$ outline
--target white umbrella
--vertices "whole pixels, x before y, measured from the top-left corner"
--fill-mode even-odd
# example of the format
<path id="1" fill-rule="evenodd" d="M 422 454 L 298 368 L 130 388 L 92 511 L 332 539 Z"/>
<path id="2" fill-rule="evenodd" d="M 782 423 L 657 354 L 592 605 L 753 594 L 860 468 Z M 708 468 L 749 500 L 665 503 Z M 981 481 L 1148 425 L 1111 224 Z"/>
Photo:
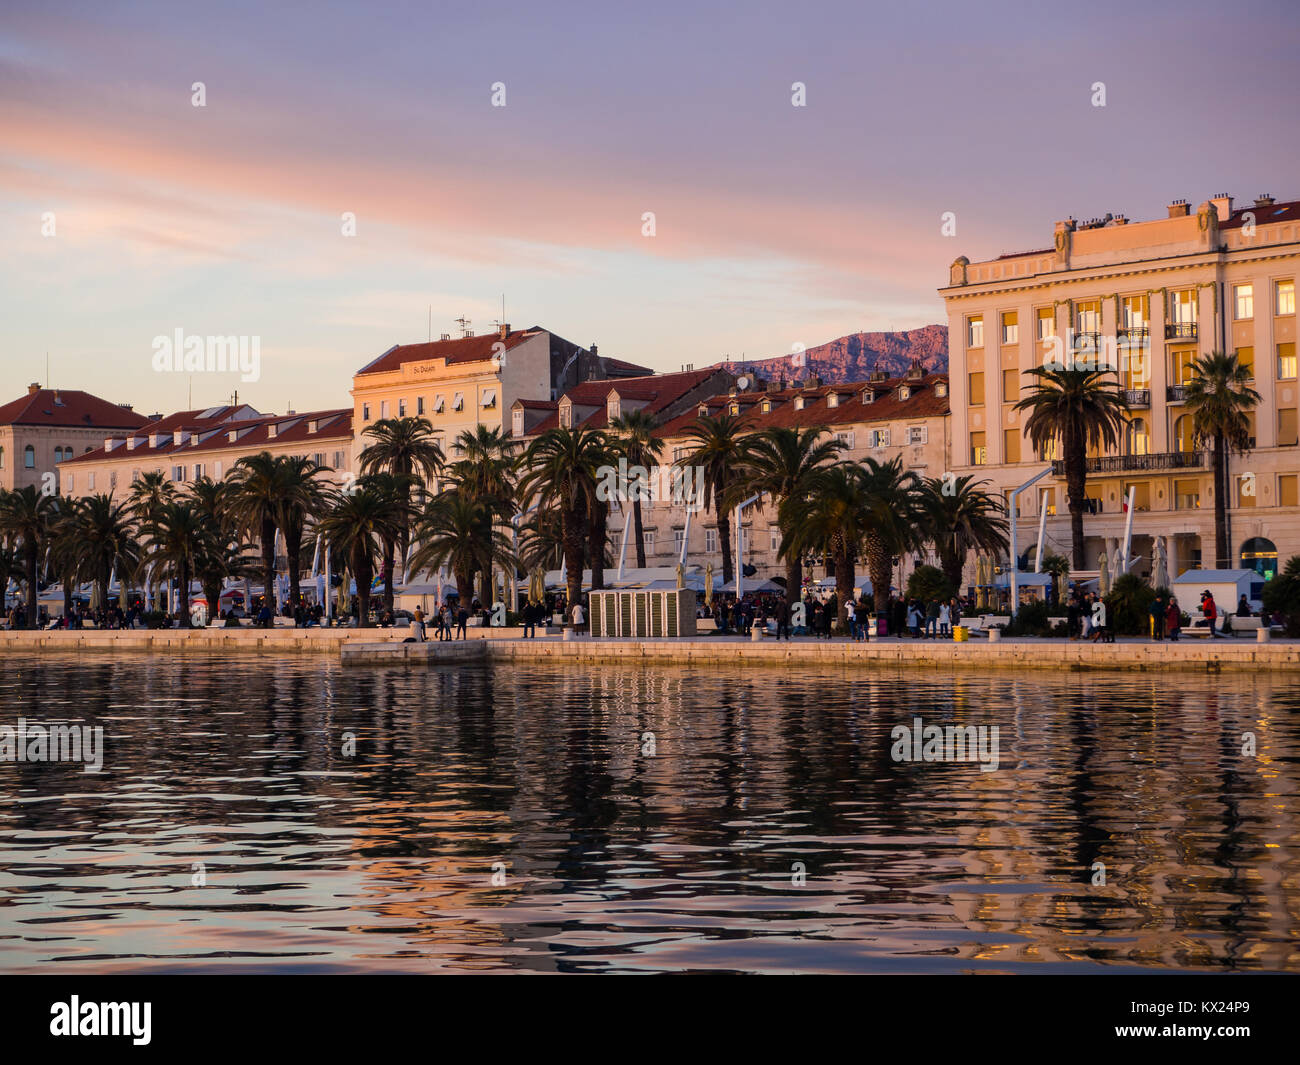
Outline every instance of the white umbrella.
<path id="1" fill-rule="evenodd" d="M 1109 594 L 1110 588 L 1110 583 L 1109 564 L 1107 554 L 1103 551 L 1099 557 L 1099 587 L 1101 595 L 1104 597 Z"/>
<path id="2" fill-rule="evenodd" d="M 1153 572 L 1153 583 L 1156 588 L 1168 587 L 1168 579 L 1166 549 L 1163 537 L 1156 537 L 1155 546 Z"/>

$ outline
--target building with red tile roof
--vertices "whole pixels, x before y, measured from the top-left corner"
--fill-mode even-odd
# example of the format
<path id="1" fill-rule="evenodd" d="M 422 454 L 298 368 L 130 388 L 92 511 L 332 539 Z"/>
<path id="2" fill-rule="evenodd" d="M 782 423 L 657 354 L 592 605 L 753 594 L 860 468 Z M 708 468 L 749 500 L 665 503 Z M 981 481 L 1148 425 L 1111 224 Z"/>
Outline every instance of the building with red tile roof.
<path id="1" fill-rule="evenodd" d="M 57 491 L 57 467 L 60 462 L 93 449 L 102 439 L 106 431 L 125 431 L 137 429 L 149 423 L 147 418 L 134 412 L 130 406 L 115 404 L 83 391 L 45 388 L 34 382 L 24 395 L 0 406 L 0 488 L 10 489 L 49 484 Z"/>

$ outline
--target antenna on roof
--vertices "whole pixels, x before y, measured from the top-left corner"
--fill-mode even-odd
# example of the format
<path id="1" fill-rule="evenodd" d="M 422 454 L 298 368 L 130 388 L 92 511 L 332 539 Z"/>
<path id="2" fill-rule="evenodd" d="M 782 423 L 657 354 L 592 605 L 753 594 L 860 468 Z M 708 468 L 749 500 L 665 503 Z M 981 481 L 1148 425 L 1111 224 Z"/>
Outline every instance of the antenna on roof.
<path id="1" fill-rule="evenodd" d="M 471 328 L 472 322 L 471 320 L 462 315 L 454 321 L 460 326 L 462 338 L 471 337 L 473 333 Z"/>

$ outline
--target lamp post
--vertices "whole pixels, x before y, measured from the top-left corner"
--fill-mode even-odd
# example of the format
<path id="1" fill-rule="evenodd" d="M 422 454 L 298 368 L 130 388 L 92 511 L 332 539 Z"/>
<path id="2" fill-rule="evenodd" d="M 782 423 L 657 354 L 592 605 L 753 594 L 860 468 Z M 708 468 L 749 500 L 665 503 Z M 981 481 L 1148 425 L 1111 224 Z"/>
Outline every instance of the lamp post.
<path id="1" fill-rule="evenodd" d="M 1018 598 L 1019 587 L 1018 577 L 1019 565 L 1017 541 L 1017 521 L 1018 499 L 1021 493 L 1052 472 L 1052 468 L 1049 466 L 1013 490 L 1010 497 L 1010 540 L 1009 544 L 1011 560 L 1010 587 L 1011 598 L 1010 613 L 1013 618 L 1017 615 L 1019 603 Z"/>
<path id="2" fill-rule="evenodd" d="M 760 498 L 760 494 L 754 494 L 737 506 L 734 511 L 736 530 L 737 558 L 736 575 L 736 599 L 738 603 L 743 595 L 743 576 L 744 563 L 742 513 L 744 509 Z"/>

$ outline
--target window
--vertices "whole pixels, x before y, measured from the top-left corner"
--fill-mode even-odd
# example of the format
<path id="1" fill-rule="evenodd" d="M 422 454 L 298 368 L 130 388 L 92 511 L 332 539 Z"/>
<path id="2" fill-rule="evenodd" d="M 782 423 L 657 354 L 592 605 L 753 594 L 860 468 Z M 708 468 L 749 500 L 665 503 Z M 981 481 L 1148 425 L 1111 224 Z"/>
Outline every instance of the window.
<path id="1" fill-rule="evenodd" d="M 572 427 L 572 404 L 565 403 L 560 406 L 558 414 L 558 420 L 561 427 L 567 429 Z"/>
<path id="2" fill-rule="evenodd" d="M 898 396 L 900 401 L 905 401 L 909 399 L 911 395 L 911 390 L 909 386 L 903 384 L 898 391 Z"/>
<path id="3" fill-rule="evenodd" d="M 1004 463 L 1019 463 L 1021 459 L 1021 435 L 1019 429 L 1006 429 L 1004 433 Z"/>
<path id="4" fill-rule="evenodd" d="M 481 407 L 484 409 L 493 409 L 496 405 L 496 389 L 487 389 L 482 392 L 480 400 Z"/>
<path id="5" fill-rule="evenodd" d="M 1194 376 L 1193 367 L 1197 357 L 1196 348 L 1184 348 L 1171 351 L 1172 367 L 1173 384 L 1186 385 Z"/>
<path id="6" fill-rule="evenodd" d="M 839 404 L 839 394 L 833 391 L 827 394 L 827 404 L 828 408 L 836 408 Z"/>
<path id="7" fill-rule="evenodd" d="M 1180 416 L 1175 420 L 1173 437 L 1175 450 L 1184 453 L 1195 451 L 1195 432 L 1192 414 L 1185 414 Z"/>
<path id="8" fill-rule="evenodd" d="M 453 396 L 452 409 L 455 411 L 462 411 L 464 407 L 464 397 L 462 392 L 456 392 Z"/>
<path id="9" fill-rule="evenodd" d="M 967 344 L 968 348 L 982 348 L 984 344 L 983 331 L 983 316 L 971 316 L 967 321 L 968 339 Z"/>
<path id="10" fill-rule="evenodd" d="M 715 528 L 708 528 L 705 532 L 705 550 L 707 554 L 715 554 L 718 550 L 717 532 Z"/>
<path id="11" fill-rule="evenodd" d="M 201 479 L 204 475 L 204 465 L 201 463 L 196 463 L 193 468 L 193 476 L 195 480 Z"/>
<path id="12" fill-rule="evenodd" d="M 1133 508 L 1135 512 L 1150 511 L 1150 482 L 1133 482 L 1123 484 L 1123 493 L 1124 505 L 1126 506 L 1130 489 L 1133 489 Z"/>
<path id="13" fill-rule="evenodd" d="M 1277 363 L 1277 375 L 1279 379 L 1295 379 L 1297 375 L 1296 346 L 1294 342 L 1278 343 L 1276 347 Z"/>
<path id="14" fill-rule="evenodd" d="M 984 383 L 984 372 L 976 372 L 968 374 L 969 406 L 983 406 L 985 402 Z"/>
<path id="15" fill-rule="evenodd" d="M 1002 398 L 1004 403 L 1012 403 L 1019 399 L 1019 371 L 1014 369 L 1007 369 L 1002 372 L 1002 385 L 1003 393 Z"/>
<path id="16" fill-rule="evenodd" d="M 909 445 L 922 445 L 928 442 L 928 426 L 912 426 L 907 428 L 906 433 L 906 440 Z"/>
<path id="17" fill-rule="evenodd" d="M 1254 379 L 1254 350 L 1253 346 L 1237 347 L 1236 353 L 1239 364 L 1246 368 L 1250 378 Z"/>
<path id="18" fill-rule="evenodd" d="M 802 395 L 795 397 L 794 406 L 796 410 L 803 410 L 805 405 L 805 400 Z"/>
<path id="19" fill-rule="evenodd" d="M 1184 290 L 1170 294 L 1170 319 L 1173 324 L 1187 326 L 1193 325 L 1197 322 L 1198 308 L 1195 290 Z"/>
<path id="20" fill-rule="evenodd" d="M 33 445 L 27 445 L 24 449 L 24 469 L 35 469 L 35 451 Z"/>
<path id="21" fill-rule="evenodd" d="M 643 542 L 646 555 L 652 555 L 655 550 L 655 530 L 651 528 L 643 530 Z"/>
<path id="22" fill-rule="evenodd" d="M 846 449 L 853 449 L 855 440 L 855 434 L 851 431 L 837 431 L 834 435 L 837 441 L 843 444 Z"/>
<path id="23" fill-rule="evenodd" d="M 1039 450 L 1038 455 L 1039 460 L 1045 462 L 1053 462 L 1058 460 L 1059 443 L 1057 438 L 1052 438 L 1044 443 L 1043 447 Z"/>
<path id="24" fill-rule="evenodd" d="M 1255 508 L 1257 499 L 1257 489 L 1255 477 L 1239 476 L 1235 478 L 1236 484 L 1236 499 L 1235 506 L 1239 508 Z"/>
<path id="25" fill-rule="evenodd" d="M 1240 284 L 1234 286 L 1234 316 L 1236 320 L 1253 319 L 1253 284 Z"/>
<path id="26" fill-rule="evenodd" d="M 425 400 L 423 396 L 417 397 L 417 415 L 423 415 L 425 412 Z"/>
<path id="27" fill-rule="evenodd" d="M 1143 295 L 1124 297 L 1122 305 L 1122 327 L 1127 330 L 1138 330 L 1146 328 L 1148 316 L 1148 297 Z"/>
<path id="28" fill-rule="evenodd" d="M 684 528 L 673 528 L 674 548 L 674 556 L 680 558 L 685 541 L 685 532 Z"/>
<path id="29" fill-rule="evenodd" d="M 890 446 L 890 428 L 882 428 L 871 431 L 869 435 L 869 442 L 871 447 L 876 448 L 881 448 Z"/>
<path id="30" fill-rule="evenodd" d="M 1300 505 L 1300 487 L 1296 474 L 1279 476 L 1278 485 L 1278 505 L 1292 507 Z"/>
<path id="31" fill-rule="evenodd" d="M 325 453 L 314 453 L 312 459 L 314 464 L 319 467 L 323 467 L 326 465 L 325 460 Z"/>
<path id="32" fill-rule="evenodd" d="M 1076 333 L 1100 333 L 1101 315 L 1100 300 L 1079 301 L 1076 310 Z"/>
<path id="33" fill-rule="evenodd" d="M 185 466 L 176 466 L 172 468 L 171 475 L 172 481 L 177 483 L 184 482 L 185 478 Z"/>
<path id="34" fill-rule="evenodd" d="M 1003 489 L 1004 501 L 1004 512 L 1009 516 L 1013 511 L 1013 504 L 1012 497 L 1013 489 Z M 1019 497 L 1017 497 L 1014 506 L 1014 513 L 1018 518 L 1021 514 Z"/>
<path id="35" fill-rule="evenodd" d="M 772 404 L 770 399 L 764 398 L 760 404 L 760 409 L 762 413 L 770 413 L 772 409 Z"/>
<path id="36" fill-rule="evenodd" d="M 1200 507 L 1200 488 L 1199 481 L 1194 479 L 1187 480 L 1174 480 L 1175 510 L 1197 509 Z"/>
<path id="37" fill-rule="evenodd" d="M 380 402 L 380 419 L 387 419 L 390 417 L 390 403 L 387 399 Z"/>
<path id="38" fill-rule="evenodd" d="M 434 403 L 434 413 L 442 413 L 445 406 L 445 400 L 443 395 L 436 395 Z"/>
<path id="39" fill-rule="evenodd" d="M 970 453 L 972 465 L 986 465 L 987 457 L 985 432 L 970 432 Z"/>
<path id="40" fill-rule="evenodd" d="M 2 447 L 0 447 L 0 469 L 5 469 L 5 449 Z"/>
<path id="41" fill-rule="evenodd" d="M 781 547 L 782 541 L 781 533 L 779 527 L 775 526 L 769 526 L 769 549 L 774 553 L 778 553 Z"/>
<path id="42" fill-rule="evenodd" d="M 333 460 L 332 464 L 335 469 L 341 469 L 344 464 L 344 452 L 340 450 L 336 450 L 333 454 Z"/>
<path id="43" fill-rule="evenodd" d="M 1278 413 L 1278 433 L 1277 446 L 1296 446 L 1300 441 L 1297 432 L 1297 408 L 1279 408 Z"/>
<path id="44" fill-rule="evenodd" d="M 370 409 L 369 404 L 362 404 L 362 421 L 370 421 Z"/>
<path id="45" fill-rule="evenodd" d="M 88 475 L 88 490 L 93 492 L 95 488 L 95 473 L 91 471 Z"/>
<path id="46" fill-rule="evenodd" d="M 1277 315 L 1291 315 L 1295 313 L 1295 283 L 1293 279 L 1275 282 L 1275 303 Z"/>
<path id="47" fill-rule="evenodd" d="M 524 434 L 524 415 L 522 409 L 512 411 L 512 435 L 516 437 L 522 437 Z"/>
<path id="48" fill-rule="evenodd" d="M 398 411 L 399 417 L 406 417 L 406 398 L 400 398 L 398 402 Z"/>
<path id="49" fill-rule="evenodd" d="M 1055 491 L 1053 488 L 1040 489 L 1040 497 L 1039 512 L 1040 514 L 1045 510 L 1048 516 L 1056 516 Z"/>
<path id="50" fill-rule="evenodd" d="M 1018 312 L 1004 312 L 1001 317 L 1002 327 L 1002 343 L 1008 345 L 1018 343 Z"/>
<path id="51" fill-rule="evenodd" d="M 1042 341 L 1056 336 L 1055 308 L 1040 308 L 1037 312 L 1037 338 Z"/>
<path id="52" fill-rule="evenodd" d="M 1146 421 L 1142 418 L 1134 418 L 1129 423 L 1126 430 L 1126 454 L 1139 456 L 1149 454 L 1150 434 Z"/>

